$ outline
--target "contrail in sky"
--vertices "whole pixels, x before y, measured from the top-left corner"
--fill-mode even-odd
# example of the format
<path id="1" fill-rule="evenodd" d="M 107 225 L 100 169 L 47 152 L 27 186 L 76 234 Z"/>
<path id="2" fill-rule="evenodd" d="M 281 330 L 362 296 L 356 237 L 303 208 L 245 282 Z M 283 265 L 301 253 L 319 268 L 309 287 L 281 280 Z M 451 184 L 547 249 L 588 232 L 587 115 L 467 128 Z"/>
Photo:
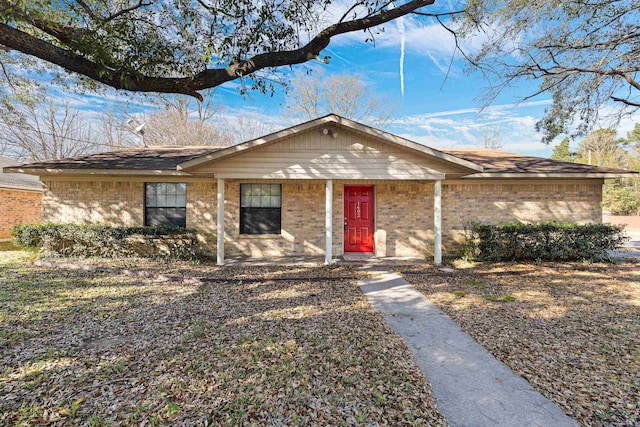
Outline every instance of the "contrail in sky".
<path id="1" fill-rule="evenodd" d="M 401 48 L 399 64 L 400 74 L 400 79 L 401 95 L 404 96 L 404 68 L 405 46 L 405 34 L 404 17 L 400 17 L 398 20 L 398 28 L 401 36 L 400 43 L 400 48 Z"/>

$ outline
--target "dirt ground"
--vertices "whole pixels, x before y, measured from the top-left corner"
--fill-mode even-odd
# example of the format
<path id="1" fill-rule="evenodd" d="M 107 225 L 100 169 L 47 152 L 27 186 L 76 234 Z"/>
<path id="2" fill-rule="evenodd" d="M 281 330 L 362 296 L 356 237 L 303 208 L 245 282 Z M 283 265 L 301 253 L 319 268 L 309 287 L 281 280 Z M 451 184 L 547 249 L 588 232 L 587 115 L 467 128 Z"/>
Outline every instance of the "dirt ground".
<path id="1" fill-rule="evenodd" d="M 426 379 L 417 369 L 404 342 L 387 327 L 381 315 L 370 307 L 356 285 L 355 272 L 347 267 L 209 267 L 196 264 L 141 261 L 148 271 L 217 279 L 211 282 L 179 283 L 163 278 L 33 267 L 29 262 L 35 254 L 6 248 L 0 252 L 0 425 L 87 425 L 91 426 L 126 425 L 447 425 L 435 408 Z M 127 267 L 138 267 L 137 261 L 126 260 Z"/>
<path id="2" fill-rule="evenodd" d="M 512 264 L 486 264 L 446 274 L 435 268 L 399 268 L 405 278 L 448 314 L 468 333 L 495 356 L 549 398 L 560 404 L 565 411 L 585 426 L 640 426 L 640 264 L 613 265 L 572 263 Z"/>

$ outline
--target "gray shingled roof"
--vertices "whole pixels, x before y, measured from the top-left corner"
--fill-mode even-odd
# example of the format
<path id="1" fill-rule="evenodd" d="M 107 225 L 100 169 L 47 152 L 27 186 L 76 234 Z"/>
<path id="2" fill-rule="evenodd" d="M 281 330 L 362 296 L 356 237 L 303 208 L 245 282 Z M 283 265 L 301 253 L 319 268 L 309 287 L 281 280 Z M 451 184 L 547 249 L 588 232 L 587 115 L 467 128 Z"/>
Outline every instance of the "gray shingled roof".
<path id="1" fill-rule="evenodd" d="M 175 171 L 179 163 L 227 148 L 212 146 L 210 147 L 154 147 L 120 150 L 55 161 L 27 164 L 22 167 L 33 169 L 102 169 L 133 170 L 160 170 Z M 441 149 L 440 151 L 474 163 L 480 165 L 484 168 L 484 173 L 628 173 L 628 171 L 560 161 L 517 154 L 484 149 Z M 25 175 L 10 174 L 23 179 L 31 179 Z"/>
<path id="2" fill-rule="evenodd" d="M 211 147 L 155 147 L 128 149 L 101 153 L 78 157 L 46 162 L 32 163 L 22 166 L 32 169 L 117 169 L 140 170 L 176 170 L 177 165 L 193 158 L 198 157 L 223 149 L 228 147 L 209 146 Z"/>
<path id="3" fill-rule="evenodd" d="M 441 151 L 483 166 L 483 173 L 627 173 L 630 171 L 554 160 L 486 149 L 441 149 Z"/>
<path id="4" fill-rule="evenodd" d="M 20 163 L 10 159 L 2 157 L 0 157 L 0 188 L 24 188 L 37 190 L 41 190 L 41 183 L 39 178 L 35 176 L 26 175 L 18 173 L 3 173 L 3 167 L 18 166 Z"/>

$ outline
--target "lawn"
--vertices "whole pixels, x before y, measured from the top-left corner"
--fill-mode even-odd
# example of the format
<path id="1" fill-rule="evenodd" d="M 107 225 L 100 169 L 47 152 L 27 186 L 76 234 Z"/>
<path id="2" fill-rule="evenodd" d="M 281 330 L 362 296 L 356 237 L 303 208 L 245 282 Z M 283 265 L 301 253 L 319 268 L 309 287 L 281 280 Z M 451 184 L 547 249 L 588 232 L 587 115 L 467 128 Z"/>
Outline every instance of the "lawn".
<path id="1" fill-rule="evenodd" d="M 583 426 L 640 426 L 640 266 L 636 264 L 609 265 L 572 263 L 562 264 L 505 264 L 479 264 L 475 268 L 446 273 L 434 268 L 399 268 L 404 277 L 457 322 L 461 327 L 496 357 L 530 382 L 532 386 L 557 403 Z"/>
<path id="2" fill-rule="evenodd" d="M 356 285 L 356 272 L 346 267 L 280 267 L 222 268 L 186 263 L 141 262 L 147 269 L 166 276 L 144 278 L 111 272 L 99 273 L 33 267 L 28 263 L 34 254 L 5 249 L 0 252 L 0 425 L 328 425 L 447 425 L 435 409 L 425 377 L 421 375 L 403 341 L 385 325 L 382 315 L 372 310 Z M 172 281 L 167 273 L 214 279 L 218 281 Z M 129 268 L 138 268 L 137 261 L 124 261 Z"/>

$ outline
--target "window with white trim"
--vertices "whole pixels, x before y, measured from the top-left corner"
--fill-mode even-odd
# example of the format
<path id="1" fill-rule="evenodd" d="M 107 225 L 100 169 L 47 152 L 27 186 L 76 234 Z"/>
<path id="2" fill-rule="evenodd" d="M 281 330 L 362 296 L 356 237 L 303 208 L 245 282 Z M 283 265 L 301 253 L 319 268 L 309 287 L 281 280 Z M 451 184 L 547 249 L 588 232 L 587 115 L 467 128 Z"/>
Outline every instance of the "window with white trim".
<path id="1" fill-rule="evenodd" d="M 145 226 L 163 226 L 186 227 L 186 183 L 145 183 Z"/>
<path id="2" fill-rule="evenodd" d="M 281 234 L 281 205 L 282 197 L 280 184 L 240 184 L 240 234 L 256 235 L 259 234 Z"/>

